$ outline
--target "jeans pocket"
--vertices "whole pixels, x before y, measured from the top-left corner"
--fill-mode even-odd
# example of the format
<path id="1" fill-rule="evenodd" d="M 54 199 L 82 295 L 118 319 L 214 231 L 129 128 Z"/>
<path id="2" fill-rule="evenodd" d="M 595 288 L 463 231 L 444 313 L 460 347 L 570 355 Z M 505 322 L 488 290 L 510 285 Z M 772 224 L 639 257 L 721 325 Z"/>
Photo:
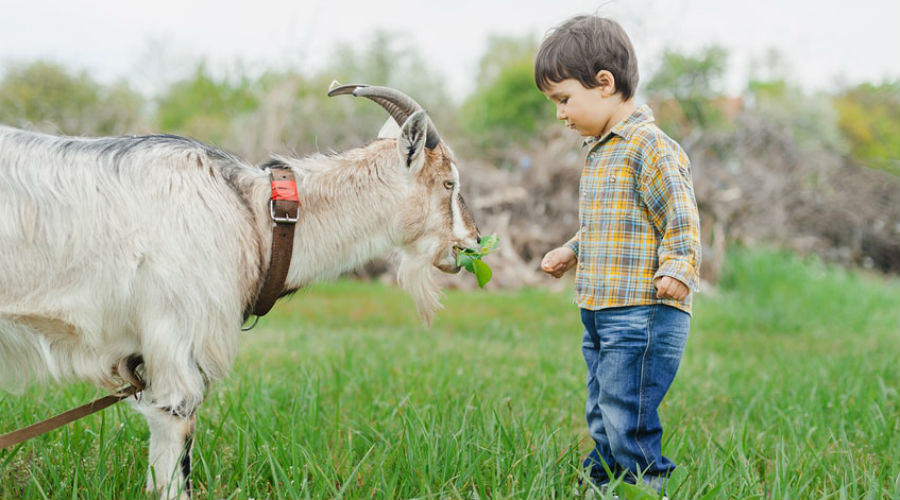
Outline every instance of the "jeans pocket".
<path id="1" fill-rule="evenodd" d="M 653 355 L 659 357 L 680 360 L 688 338 L 690 326 L 690 315 L 676 308 L 665 305 L 658 305 L 649 329 L 653 340 Z"/>

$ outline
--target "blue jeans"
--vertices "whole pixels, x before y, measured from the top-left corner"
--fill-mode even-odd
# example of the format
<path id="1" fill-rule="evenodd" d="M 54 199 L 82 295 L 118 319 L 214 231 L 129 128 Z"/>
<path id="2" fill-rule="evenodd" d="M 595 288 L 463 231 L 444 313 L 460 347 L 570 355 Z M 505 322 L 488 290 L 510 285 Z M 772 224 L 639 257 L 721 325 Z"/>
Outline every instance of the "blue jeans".
<path id="1" fill-rule="evenodd" d="M 627 482 L 634 483 L 637 478 L 659 490 L 663 488 L 665 480 L 675 467 L 674 463 L 662 455 L 661 445 L 663 433 L 657 410 L 675 376 L 688 336 L 690 316 L 681 310 L 665 305 L 654 305 L 611 308 L 594 311 L 582 309 L 581 315 L 585 330 L 581 348 L 588 368 L 586 414 L 589 431 L 596 445 L 584 463 L 596 484 L 602 484 L 611 481 L 603 466 L 604 461 L 614 475 L 624 474 Z"/>

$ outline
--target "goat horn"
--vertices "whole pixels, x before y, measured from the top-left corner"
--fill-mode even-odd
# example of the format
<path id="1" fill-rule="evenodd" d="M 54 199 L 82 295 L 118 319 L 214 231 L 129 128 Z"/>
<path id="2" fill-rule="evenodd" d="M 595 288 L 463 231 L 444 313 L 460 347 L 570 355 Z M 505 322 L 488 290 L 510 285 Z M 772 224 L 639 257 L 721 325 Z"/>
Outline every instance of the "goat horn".
<path id="1" fill-rule="evenodd" d="M 423 109 L 417 102 L 407 95 L 393 88 L 380 86 L 371 86 L 364 84 L 348 84 L 339 86 L 329 90 L 328 95 L 332 97 L 338 95 L 352 94 L 357 97 L 365 97 L 381 105 L 400 126 L 415 112 Z M 441 140 L 432 121 L 429 116 L 427 123 L 426 147 L 433 150 Z"/>

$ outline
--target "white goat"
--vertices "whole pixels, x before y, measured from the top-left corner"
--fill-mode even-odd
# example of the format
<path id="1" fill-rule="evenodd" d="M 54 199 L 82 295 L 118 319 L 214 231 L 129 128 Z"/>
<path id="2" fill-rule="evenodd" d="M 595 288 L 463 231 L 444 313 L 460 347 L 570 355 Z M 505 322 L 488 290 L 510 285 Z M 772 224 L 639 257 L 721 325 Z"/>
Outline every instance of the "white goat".
<path id="1" fill-rule="evenodd" d="M 113 367 L 127 356 L 142 355 L 146 389 L 134 406 L 146 416 L 150 429 L 148 488 L 165 497 L 188 496 L 194 414 L 209 385 L 228 374 L 236 354 L 242 324 L 252 309 L 269 267 L 273 223 L 269 214 L 270 174 L 220 150 L 177 136 L 154 136 L 90 139 L 48 136 L 0 126 L 0 385 L 18 391 L 33 379 L 83 379 L 112 390 L 124 382 Z M 459 192 L 459 177 L 453 155 L 420 107 L 403 93 L 385 87 L 345 86 L 331 93 L 362 95 L 380 103 L 402 127 L 399 139 L 379 139 L 365 147 L 330 156 L 316 155 L 303 159 L 276 158 L 270 162 L 288 165 L 296 177 L 301 207 L 294 234 L 293 255 L 282 293 L 288 293 L 317 280 L 331 277 L 395 248 L 399 258 L 398 281 L 412 296 L 422 317 L 428 321 L 439 304 L 439 289 L 430 274 L 430 267 L 457 273 L 456 250 L 477 245 L 477 228 Z"/>

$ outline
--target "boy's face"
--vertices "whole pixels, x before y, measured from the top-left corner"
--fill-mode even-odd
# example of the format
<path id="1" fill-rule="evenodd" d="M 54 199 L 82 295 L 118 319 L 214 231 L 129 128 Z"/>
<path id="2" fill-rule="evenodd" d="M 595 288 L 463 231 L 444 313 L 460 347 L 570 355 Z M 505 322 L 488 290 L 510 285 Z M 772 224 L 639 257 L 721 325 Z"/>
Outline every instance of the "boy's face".
<path id="1" fill-rule="evenodd" d="M 565 121 L 567 127 L 577 131 L 581 136 L 588 137 L 602 136 L 614 125 L 612 119 L 622 101 L 618 94 L 610 93 L 608 88 L 602 85 L 591 89 L 585 88 L 580 81 L 573 79 L 566 79 L 559 82 L 551 83 L 547 90 L 542 93 L 556 105 L 557 119 Z"/>

